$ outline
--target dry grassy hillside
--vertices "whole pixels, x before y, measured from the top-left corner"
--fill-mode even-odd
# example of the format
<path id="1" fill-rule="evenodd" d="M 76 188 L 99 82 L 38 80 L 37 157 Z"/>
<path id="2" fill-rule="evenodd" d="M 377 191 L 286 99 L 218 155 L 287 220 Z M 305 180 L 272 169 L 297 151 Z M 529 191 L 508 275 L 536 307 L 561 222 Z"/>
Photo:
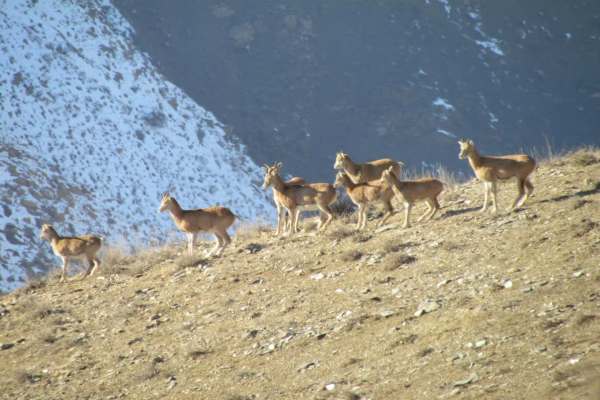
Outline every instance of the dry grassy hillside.
<path id="1" fill-rule="evenodd" d="M 273 238 L 269 232 L 247 227 L 221 259 L 207 261 L 185 257 L 180 246 L 145 251 L 134 257 L 118 258 L 113 254 L 101 276 L 83 281 L 76 277 L 64 285 L 51 278 L 0 298 L 0 399 L 416 399 L 596 399 L 600 398 L 600 151 L 586 149 L 542 164 L 534 177 L 536 192 L 528 205 L 519 212 L 481 215 L 475 211 L 482 201 L 482 187 L 474 182 L 458 187 L 442 199 L 444 209 L 433 222 L 400 229 L 401 215 L 394 216 L 387 230 L 376 232 L 372 220 L 366 233 L 354 233 L 350 225 L 338 219 L 327 233 L 318 237 L 312 230 L 292 238 Z M 517 191 L 513 182 L 500 186 L 500 206 L 506 208 Z M 423 306 L 430 312 L 416 313 Z"/>

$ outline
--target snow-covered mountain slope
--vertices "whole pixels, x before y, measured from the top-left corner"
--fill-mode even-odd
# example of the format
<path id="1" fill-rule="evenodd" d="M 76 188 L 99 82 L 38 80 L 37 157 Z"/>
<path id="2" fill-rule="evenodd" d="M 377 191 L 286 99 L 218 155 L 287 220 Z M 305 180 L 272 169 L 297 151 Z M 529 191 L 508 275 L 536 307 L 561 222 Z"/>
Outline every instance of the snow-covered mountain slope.
<path id="1" fill-rule="evenodd" d="M 64 234 L 90 232 L 104 235 L 109 242 L 136 244 L 163 236 L 174 229 L 168 215 L 157 215 L 160 193 L 169 190 L 187 207 L 200 207 L 218 203 L 229 207 L 242 217 L 255 218 L 269 213 L 271 204 L 260 186 L 260 169 L 245 153 L 245 148 L 226 135 L 220 122 L 157 72 L 148 56 L 134 48 L 132 28 L 108 0 L 96 0 L 81 2 L 53 0 L 35 1 L 3 0 L 0 11 L 0 151 L 0 290 L 10 290 L 22 284 L 29 276 L 44 272 L 59 261 L 52 254 L 49 245 L 37 238 L 41 223 L 52 223 Z"/>

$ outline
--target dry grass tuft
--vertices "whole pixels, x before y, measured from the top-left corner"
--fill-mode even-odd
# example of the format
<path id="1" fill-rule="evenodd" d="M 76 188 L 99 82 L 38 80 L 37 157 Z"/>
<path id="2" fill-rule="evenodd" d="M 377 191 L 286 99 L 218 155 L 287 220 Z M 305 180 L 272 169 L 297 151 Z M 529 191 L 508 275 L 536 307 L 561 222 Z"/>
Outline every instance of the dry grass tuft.
<path id="1" fill-rule="evenodd" d="M 332 227 L 328 230 L 327 234 L 330 238 L 335 239 L 341 240 L 353 235 L 354 235 L 355 231 L 355 230 L 346 226 L 340 225 L 342 226 L 338 226 Z"/>
<path id="2" fill-rule="evenodd" d="M 42 289 L 46 287 L 48 283 L 48 277 L 35 277 L 27 280 L 27 283 L 23 287 L 16 290 L 15 293 L 29 294 L 37 290 Z"/>
<path id="3" fill-rule="evenodd" d="M 197 349 L 193 350 L 188 353 L 188 357 L 194 360 L 197 360 L 202 358 L 212 353 L 212 350 L 206 349 Z"/>
<path id="4" fill-rule="evenodd" d="M 235 236 L 236 240 L 240 240 L 243 241 L 257 238 L 264 234 L 272 232 L 275 228 L 271 224 L 266 221 L 259 220 L 257 221 L 247 222 L 245 221 L 240 224 L 236 231 Z"/>
<path id="5" fill-rule="evenodd" d="M 466 179 L 463 175 L 451 171 L 441 164 L 437 164 L 427 167 L 422 167 L 420 170 L 414 169 L 402 171 L 402 179 L 407 180 L 415 180 L 427 178 L 432 178 L 440 180 L 445 185 L 444 192 L 451 193 L 457 190 Z"/>
<path id="6" fill-rule="evenodd" d="M 586 167 L 600 162 L 600 158 L 598 158 L 594 152 L 590 149 L 581 149 L 567 156 L 568 160 L 573 164 L 578 167 Z"/>
<path id="7" fill-rule="evenodd" d="M 194 255 L 190 256 L 190 255 L 185 254 L 175 258 L 174 262 L 178 267 L 179 269 L 183 269 L 187 268 L 196 267 L 205 263 L 206 259 L 203 257 L 198 255 Z"/>
<path id="8" fill-rule="evenodd" d="M 101 263 L 97 271 L 102 275 L 110 275 L 121 272 L 124 268 L 123 267 L 133 261 L 129 254 L 126 250 L 124 246 L 114 245 L 116 246 L 108 246 L 104 248 L 101 255 L 100 254 Z"/>

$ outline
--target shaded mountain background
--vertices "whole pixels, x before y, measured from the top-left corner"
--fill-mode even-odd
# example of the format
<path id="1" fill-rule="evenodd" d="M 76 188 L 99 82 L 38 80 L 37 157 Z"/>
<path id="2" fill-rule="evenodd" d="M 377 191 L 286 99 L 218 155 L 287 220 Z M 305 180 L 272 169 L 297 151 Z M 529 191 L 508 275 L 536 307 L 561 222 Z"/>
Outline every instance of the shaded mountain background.
<path id="1" fill-rule="evenodd" d="M 240 137 L 257 163 L 284 160 L 288 172 L 314 179 L 331 180 L 334 153 L 342 148 L 360 160 L 388 156 L 408 161 L 413 167 L 438 161 L 457 169 L 467 169 L 458 159 L 454 136 L 472 136 L 484 151 L 501 152 L 544 147 L 549 141 L 557 150 L 587 143 L 600 144 L 600 9 L 600 2 L 583 0 L 565 2 L 531 1 L 414 0 L 396 1 L 273 1 L 219 0 L 166 2 L 159 0 L 115 0 L 115 4 L 136 30 L 135 43 L 150 55 L 161 72 L 199 103 L 214 111 L 227 126 L 228 131 Z"/>

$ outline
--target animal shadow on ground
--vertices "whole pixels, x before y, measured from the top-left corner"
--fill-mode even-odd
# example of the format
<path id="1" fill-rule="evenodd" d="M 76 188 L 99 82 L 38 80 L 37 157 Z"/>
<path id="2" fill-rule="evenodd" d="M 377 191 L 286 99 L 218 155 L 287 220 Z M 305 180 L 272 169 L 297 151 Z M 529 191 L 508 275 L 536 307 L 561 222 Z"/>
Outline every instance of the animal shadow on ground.
<path id="1" fill-rule="evenodd" d="M 470 208 L 454 209 L 445 211 L 441 216 L 441 218 L 447 218 L 472 212 L 478 211 L 482 207 L 468 207 Z"/>
<path id="2" fill-rule="evenodd" d="M 577 192 L 571 194 L 567 194 L 547 199 L 541 200 L 537 203 L 560 202 L 573 198 L 578 197 L 584 197 L 599 193 L 600 193 L 600 182 L 596 182 L 593 188 L 586 190 L 581 190 Z"/>

